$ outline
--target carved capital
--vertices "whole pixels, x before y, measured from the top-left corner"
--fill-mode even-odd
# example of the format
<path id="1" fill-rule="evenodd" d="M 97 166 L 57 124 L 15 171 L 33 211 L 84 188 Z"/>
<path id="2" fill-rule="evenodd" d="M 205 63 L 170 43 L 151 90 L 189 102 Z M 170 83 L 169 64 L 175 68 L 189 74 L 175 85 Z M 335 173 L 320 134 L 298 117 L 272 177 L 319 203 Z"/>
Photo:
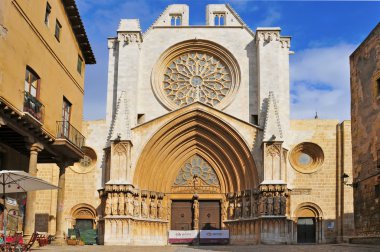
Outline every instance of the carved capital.
<path id="1" fill-rule="evenodd" d="M 44 148 L 44 147 L 41 143 L 37 142 L 34 143 L 29 146 L 29 150 L 32 152 L 37 152 L 35 153 L 41 152 Z"/>

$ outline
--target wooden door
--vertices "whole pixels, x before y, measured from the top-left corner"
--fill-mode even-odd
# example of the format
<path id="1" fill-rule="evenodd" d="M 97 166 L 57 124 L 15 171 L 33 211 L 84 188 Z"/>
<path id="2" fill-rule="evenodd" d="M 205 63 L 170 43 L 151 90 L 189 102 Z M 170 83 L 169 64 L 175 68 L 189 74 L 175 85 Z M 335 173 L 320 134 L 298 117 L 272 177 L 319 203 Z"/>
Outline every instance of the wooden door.
<path id="1" fill-rule="evenodd" d="M 220 217 L 221 219 L 220 212 L 220 202 L 218 201 L 199 201 L 200 205 L 199 210 L 199 228 L 202 230 L 211 230 L 220 229 Z"/>
<path id="2" fill-rule="evenodd" d="M 316 241 L 315 236 L 316 238 L 315 219 L 313 218 L 300 218 L 298 219 L 297 228 L 297 242 L 300 243 L 315 243 Z"/>
<path id="3" fill-rule="evenodd" d="M 192 211 L 192 201 L 172 201 L 171 208 L 171 230 L 192 230 L 192 220 L 193 216 Z"/>

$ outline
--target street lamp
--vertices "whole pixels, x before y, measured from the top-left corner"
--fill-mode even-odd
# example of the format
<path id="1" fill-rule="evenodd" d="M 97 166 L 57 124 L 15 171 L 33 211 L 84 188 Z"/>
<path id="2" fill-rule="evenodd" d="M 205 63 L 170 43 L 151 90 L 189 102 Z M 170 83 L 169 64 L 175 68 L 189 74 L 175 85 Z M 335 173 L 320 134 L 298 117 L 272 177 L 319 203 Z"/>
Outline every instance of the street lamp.
<path id="1" fill-rule="evenodd" d="M 345 173 L 343 173 L 343 176 L 342 174 L 341 179 L 344 181 L 342 181 L 344 185 L 352 187 L 356 187 L 356 183 L 350 183 L 352 184 L 348 183 L 348 181 L 349 175 Z"/>

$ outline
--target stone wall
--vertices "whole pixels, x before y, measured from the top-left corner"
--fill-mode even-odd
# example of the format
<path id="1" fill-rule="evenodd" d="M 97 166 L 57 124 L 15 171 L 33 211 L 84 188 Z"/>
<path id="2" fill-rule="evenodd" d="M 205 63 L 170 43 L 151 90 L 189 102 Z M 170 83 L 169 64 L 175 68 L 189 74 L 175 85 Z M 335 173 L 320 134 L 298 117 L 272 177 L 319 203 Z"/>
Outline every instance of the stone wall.
<path id="1" fill-rule="evenodd" d="M 364 236 L 380 235 L 380 169 L 379 165 L 380 153 L 380 115 L 379 111 L 380 107 L 380 25 L 379 23 L 364 41 L 350 57 L 351 87 L 351 105 L 352 127 L 353 163 L 353 175 L 355 186 L 354 193 L 355 227 L 357 235 Z"/>

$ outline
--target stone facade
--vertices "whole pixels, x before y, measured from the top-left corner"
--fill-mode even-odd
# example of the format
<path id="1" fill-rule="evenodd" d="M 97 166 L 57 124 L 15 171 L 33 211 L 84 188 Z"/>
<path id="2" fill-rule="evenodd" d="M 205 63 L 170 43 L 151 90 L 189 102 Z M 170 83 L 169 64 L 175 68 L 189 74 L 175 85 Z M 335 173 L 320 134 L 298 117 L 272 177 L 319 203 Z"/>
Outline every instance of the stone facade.
<path id="1" fill-rule="evenodd" d="M 352 126 L 353 164 L 354 172 L 353 177 L 354 189 L 355 229 L 358 236 L 380 236 L 380 142 L 379 138 L 380 132 L 380 115 L 379 113 L 380 103 L 380 25 L 379 23 L 350 57 L 351 79 L 351 108 Z"/>
<path id="2" fill-rule="evenodd" d="M 308 242 L 324 243 L 340 241 L 352 234 L 352 188 L 345 186 L 341 178 L 344 173 L 350 175 L 351 150 L 350 121 L 340 122 L 333 120 L 289 120 L 289 67 L 290 37 L 281 35 L 281 28 L 257 28 L 254 33 L 229 5 L 207 5 L 206 26 L 188 26 L 189 11 L 187 5 L 170 5 L 146 32 L 142 33 L 138 19 L 121 20 L 116 37 L 108 39 L 109 61 L 107 95 L 107 114 L 105 120 L 84 122 L 83 128 L 87 139 L 85 159 L 66 172 L 65 200 L 62 208 L 66 229 L 76 221 L 75 210 L 81 206 L 94 212 L 93 221 L 98 230 L 99 242 L 106 245 L 121 244 L 145 244 L 164 245 L 168 243 L 168 229 L 204 229 L 208 226 L 230 230 L 230 244 L 280 243 L 284 244 Z M 184 201 L 188 205 L 177 212 L 176 206 Z M 204 221 L 216 215 L 216 221 Z M 216 211 L 209 210 L 212 203 L 215 207 Z M 85 167 L 89 162 L 94 169 Z M 306 232 L 310 237 L 303 237 Z"/>

